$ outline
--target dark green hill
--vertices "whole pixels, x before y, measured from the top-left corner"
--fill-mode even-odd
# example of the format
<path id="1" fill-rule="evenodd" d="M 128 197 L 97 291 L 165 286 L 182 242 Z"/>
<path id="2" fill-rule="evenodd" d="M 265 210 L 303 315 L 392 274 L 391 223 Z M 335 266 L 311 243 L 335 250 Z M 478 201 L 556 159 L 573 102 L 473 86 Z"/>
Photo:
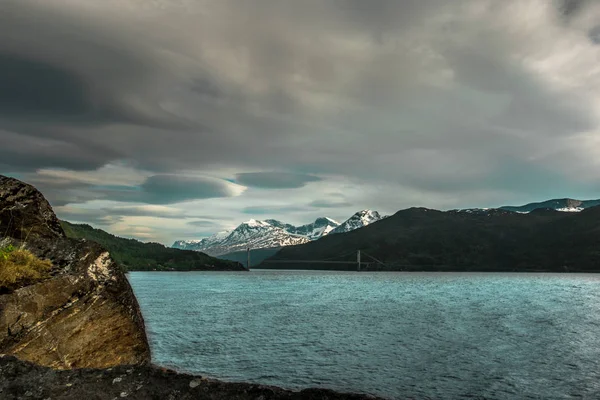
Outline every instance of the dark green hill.
<path id="1" fill-rule="evenodd" d="M 98 243 L 108 250 L 113 258 L 128 271 L 143 270 L 150 270 L 167 271 L 174 270 L 178 271 L 199 270 L 245 270 L 243 266 L 236 262 L 214 258 L 200 252 L 169 248 L 157 243 L 144 243 L 134 239 L 127 239 L 115 236 L 104 231 L 84 224 L 74 224 L 64 221 L 59 221 L 68 237 L 93 241 Z"/>
<path id="2" fill-rule="evenodd" d="M 593 207 L 577 213 L 560 212 L 549 209 L 538 209 L 528 214 L 521 214 L 499 209 L 470 212 L 449 211 L 445 212 L 420 208 L 413 208 L 400 211 L 390 217 L 357 230 L 342 234 L 327 236 L 315 242 L 284 248 L 268 260 L 312 260 L 335 259 L 340 255 L 347 254 L 346 260 L 356 260 L 355 251 L 359 249 L 387 264 L 387 269 L 400 270 L 475 271 L 573 271 L 600 272 L 600 207 Z M 339 269 L 340 265 L 313 264 L 263 263 L 257 268 Z M 342 266 L 347 269 L 356 269 L 356 265 Z"/>

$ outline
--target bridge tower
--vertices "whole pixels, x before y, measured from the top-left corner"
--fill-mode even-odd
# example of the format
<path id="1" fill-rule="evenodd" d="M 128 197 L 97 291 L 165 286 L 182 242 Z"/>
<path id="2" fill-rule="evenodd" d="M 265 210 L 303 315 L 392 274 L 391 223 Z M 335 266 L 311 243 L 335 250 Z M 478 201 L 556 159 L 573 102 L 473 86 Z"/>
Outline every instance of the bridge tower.
<path id="1" fill-rule="evenodd" d="M 250 270 L 250 249 L 248 246 L 247 251 L 247 269 Z"/>

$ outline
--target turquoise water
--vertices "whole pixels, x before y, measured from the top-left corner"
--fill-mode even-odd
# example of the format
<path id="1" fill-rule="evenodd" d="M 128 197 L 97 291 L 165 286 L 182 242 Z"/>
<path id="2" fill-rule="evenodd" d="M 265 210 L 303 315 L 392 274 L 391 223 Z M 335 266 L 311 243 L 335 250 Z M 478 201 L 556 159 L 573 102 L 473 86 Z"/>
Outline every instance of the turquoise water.
<path id="1" fill-rule="evenodd" d="M 249 272 L 132 272 L 129 278 L 142 308 L 155 363 L 180 370 L 233 381 L 248 381 L 294 388 L 319 386 L 345 391 L 369 393 L 390 398 L 425 398 L 448 399 L 463 398 L 522 399 L 600 399 L 600 275 L 547 274 L 379 273 L 256 270 Z"/>

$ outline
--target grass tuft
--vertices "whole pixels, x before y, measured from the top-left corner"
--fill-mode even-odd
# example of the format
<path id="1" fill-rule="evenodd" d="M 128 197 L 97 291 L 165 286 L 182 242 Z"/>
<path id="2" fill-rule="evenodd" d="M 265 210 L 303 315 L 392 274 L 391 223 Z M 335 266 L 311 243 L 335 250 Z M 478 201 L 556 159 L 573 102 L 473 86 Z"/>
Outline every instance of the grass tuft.
<path id="1" fill-rule="evenodd" d="M 0 248 L 0 292 L 10 291 L 20 287 L 25 286 L 46 278 L 52 267 L 51 261 L 45 260 L 41 260 L 27 250 L 8 245 Z"/>

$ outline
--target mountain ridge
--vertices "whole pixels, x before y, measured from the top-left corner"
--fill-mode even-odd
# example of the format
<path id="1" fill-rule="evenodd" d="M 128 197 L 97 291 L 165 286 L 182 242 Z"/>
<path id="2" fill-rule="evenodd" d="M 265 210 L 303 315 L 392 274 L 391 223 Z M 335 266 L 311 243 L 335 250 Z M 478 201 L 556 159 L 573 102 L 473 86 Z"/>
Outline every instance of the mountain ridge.
<path id="1" fill-rule="evenodd" d="M 173 243 L 172 248 L 200 251 L 215 257 L 233 254 L 236 261 L 240 257 L 238 253 L 247 249 L 270 249 L 296 245 L 314 241 L 331 234 L 345 232 L 362 227 L 382 218 L 377 211 L 363 210 L 354 214 L 341 224 L 329 217 L 319 217 L 312 223 L 296 226 L 274 219 L 259 220 L 253 219 L 244 222 L 233 230 L 220 232 L 207 238 L 195 240 L 178 240 Z"/>
<path id="2" fill-rule="evenodd" d="M 248 248 L 273 248 L 305 243 L 309 241 L 308 238 L 290 233 L 282 227 L 273 225 L 263 221 L 252 219 L 239 224 L 235 229 L 229 231 L 225 231 L 197 241 L 175 241 L 172 247 L 182 249 L 200 251 L 215 257 L 226 254 L 242 251 Z"/>
<path id="3" fill-rule="evenodd" d="M 348 219 L 343 223 L 330 232 L 330 234 L 335 234 L 347 232 L 357 229 L 361 228 L 368 225 L 380 220 L 384 218 L 378 212 L 369 209 L 365 209 L 355 213 Z"/>
<path id="4" fill-rule="evenodd" d="M 206 238 L 195 240 L 178 240 L 173 243 L 173 248 L 201 251 L 213 256 L 228 255 L 244 251 L 249 247 L 253 249 L 270 249 L 303 244 L 320 239 L 326 236 L 349 232 L 369 225 L 389 217 L 383 216 L 376 211 L 365 209 L 355 213 L 349 218 L 341 223 L 327 217 L 321 217 L 308 224 L 297 226 L 274 219 L 267 219 L 263 221 L 252 219 L 241 224 L 235 230 L 223 231 Z M 563 198 L 531 203 L 520 206 L 503 206 L 495 208 L 470 208 L 449 210 L 446 212 L 465 214 L 489 215 L 493 214 L 502 215 L 507 212 L 528 213 L 541 209 L 549 209 L 564 212 L 579 212 L 587 208 L 600 205 L 600 200 L 580 200 L 569 198 Z M 244 225 L 255 230 L 252 235 L 239 233 Z M 430 210 L 422 207 L 411 207 L 415 210 Z M 236 254 L 231 257 L 238 259 L 240 255 Z"/>
<path id="5" fill-rule="evenodd" d="M 361 229 L 335 235 L 330 235 L 318 241 L 292 247 L 283 248 L 257 268 L 324 269 L 333 268 L 338 269 L 338 265 L 297 264 L 289 263 L 293 260 L 335 260 L 352 261 L 356 259 L 356 251 L 360 250 L 382 261 L 387 267 L 380 267 L 385 270 L 444 271 L 464 271 L 597 272 L 600 268 L 600 206 L 586 208 L 579 212 L 560 212 L 551 208 L 536 208 L 532 212 L 524 213 L 501 209 L 490 209 L 479 212 L 466 212 L 458 210 L 443 211 L 420 208 L 405 209 Z M 347 264 L 342 269 L 356 269 L 356 265 Z M 276 264 L 276 260 L 286 260 L 288 263 Z M 372 268 L 380 268 L 373 263 Z"/>
<path id="6" fill-rule="evenodd" d="M 581 200 L 569 198 L 561 198 L 557 199 L 552 199 L 540 202 L 529 203 L 522 206 L 501 206 L 499 208 L 511 211 L 520 212 L 530 212 L 536 209 L 543 208 L 548 208 L 566 212 L 575 212 L 600 205 L 600 199 L 590 200 Z"/>

